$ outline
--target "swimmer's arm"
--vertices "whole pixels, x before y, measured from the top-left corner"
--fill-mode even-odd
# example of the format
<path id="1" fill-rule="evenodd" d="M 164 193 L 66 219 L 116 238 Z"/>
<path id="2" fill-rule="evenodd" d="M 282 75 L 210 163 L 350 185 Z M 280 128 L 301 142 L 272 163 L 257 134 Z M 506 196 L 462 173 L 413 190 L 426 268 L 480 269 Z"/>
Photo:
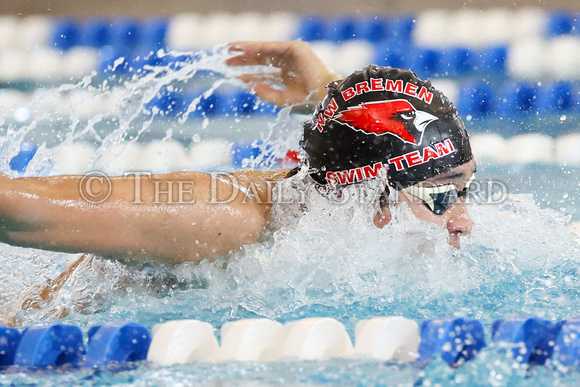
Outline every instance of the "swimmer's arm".
<path id="1" fill-rule="evenodd" d="M 271 206 L 267 199 L 267 188 L 272 172 L 241 171 L 234 174 L 224 175 L 217 179 L 208 174 L 195 172 L 174 173 L 137 178 L 110 177 L 111 195 L 107 200 L 98 204 L 91 204 L 81 194 L 83 181 L 81 176 L 67 176 L 28 178 L 10 178 L 0 173 L 0 242 L 19 246 L 74 253 L 90 253 L 113 258 L 128 257 L 153 259 L 168 262 L 196 261 L 223 255 L 246 244 L 255 243 L 260 237 L 265 226 Z M 231 184 L 234 179 L 239 183 L 254 186 L 255 197 L 251 198 Z M 100 189 L 99 182 L 94 181 L 92 187 L 95 192 Z M 169 183 L 173 186 L 172 199 L 167 193 Z M 178 192 L 181 184 L 181 198 Z M 137 194 L 136 187 L 141 189 Z"/>

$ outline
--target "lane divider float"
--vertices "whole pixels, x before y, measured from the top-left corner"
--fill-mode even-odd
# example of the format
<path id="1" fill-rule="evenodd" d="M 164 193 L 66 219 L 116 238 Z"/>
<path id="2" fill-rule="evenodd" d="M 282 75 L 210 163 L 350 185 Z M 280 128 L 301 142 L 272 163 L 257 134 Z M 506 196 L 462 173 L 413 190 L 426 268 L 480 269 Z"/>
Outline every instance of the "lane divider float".
<path id="1" fill-rule="evenodd" d="M 284 324 L 264 318 L 245 319 L 224 324 L 221 329 L 221 347 L 216 338 L 213 326 L 206 322 L 195 320 L 179 320 L 158 324 L 150 331 L 142 325 L 131 322 L 115 322 L 93 327 L 87 332 L 88 343 L 87 347 L 80 327 L 65 324 L 37 325 L 22 330 L 0 326 L 0 367 L 20 366 L 33 369 L 64 366 L 76 367 L 97 367 L 145 360 L 163 366 L 200 362 L 263 361 L 320 361 L 339 358 L 353 358 L 383 361 L 413 362 L 415 366 L 422 367 L 438 357 L 454 368 L 473 359 L 487 346 L 483 325 L 479 320 L 457 317 L 448 317 L 426 320 L 419 326 L 415 321 L 402 317 L 378 317 L 361 321 L 356 325 L 354 346 L 343 324 L 330 317 L 306 318 Z M 569 318 L 556 323 L 533 316 L 498 319 L 492 326 L 491 341 L 506 358 L 521 364 L 544 365 L 550 359 L 560 365 L 571 366 L 580 364 L 580 317 Z"/>

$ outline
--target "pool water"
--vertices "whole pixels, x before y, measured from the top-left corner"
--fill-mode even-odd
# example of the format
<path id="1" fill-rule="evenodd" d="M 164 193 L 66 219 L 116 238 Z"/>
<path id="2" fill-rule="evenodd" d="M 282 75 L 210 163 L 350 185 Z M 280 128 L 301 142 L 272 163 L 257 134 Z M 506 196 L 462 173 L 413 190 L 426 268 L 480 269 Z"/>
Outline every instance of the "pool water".
<path id="1" fill-rule="evenodd" d="M 368 206 L 349 203 L 346 211 L 313 194 L 307 199 L 309 211 L 298 219 L 281 210 L 278 225 L 259 242 L 212 262 L 204 261 L 199 264 L 168 265 L 149 262 L 115 262 L 97 258 L 84 263 L 52 300 L 37 310 L 21 311 L 17 317 L 22 326 L 57 320 L 65 308 L 69 315 L 57 321 L 80 326 L 85 331 L 95 325 L 121 320 L 138 322 L 149 328 L 158 323 L 178 319 L 197 319 L 211 323 L 218 333 L 223 323 L 243 318 L 266 317 L 285 322 L 305 317 L 330 316 L 344 323 L 352 338 L 356 322 L 368 317 L 399 315 L 418 321 L 457 314 L 483 321 L 489 339 L 492 321 L 511 315 L 534 315 L 555 321 L 579 315 L 580 275 L 577 264 L 580 257 L 579 237 L 568 229 L 572 222 L 580 220 L 580 172 L 572 167 L 538 164 L 514 166 L 479 162 L 477 180 L 501 182 L 509 194 L 499 202 L 487 203 L 474 197 L 469 209 L 475 224 L 472 234 L 463 239 L 460 251 L 448 246 L 444 229 L 415 219 L 404 205 L 393 208 L 394 220 L 382 230 L 371 225 Z M 163 367 L 144 362 L 103 369 L 60 369 L 29 372 L 17 369 L 0 370 L 0 384 L 86 385 L 116 383 L 142 385 L 242 384 L 259 385 L 267 383 L 285 384 L 464 385 L 528 385 L 551 384 L 574 385 L 580 382 L 578 370 L 549 365 L 531 368 L 516 364 L 492 343 L 473 360 L 454 369 L 438 359 L 421 368 L 415 365 L 355 360 L 300 362 L 195 364 Z M 0 303 L 3 311 L 16 311 L 26 296 L 64 270 L 77 256 L 0 245 L 1 285 Z M 132 141 L 135 127 L 148 128 L 135 101 L 125 106 L 135 110 L 114 124 L 114 130 L 94 142 L 106 149 L 113 140 Z M 166 73 L 125 86 L 127 91 L 148 90 L 145 86 L 164 84 L 189 77 L 186 66 L 180 73 Z M 48 174 L 51 148 L 41 148 L 26 174 Z M 71 141 L 92 127 L 78 123 L 64 128 L 63 141 Z M 289 133 L 284 120 L 278 139 L 264 138 L 275 145 L 296 140 L 296 132 Z M 23 136 L 17 131 L 3 134 L 12 141 Z M 0 171 L 11 173 L 3 160 Z M 0 151 L 8 152 L 6 141 Z"/>

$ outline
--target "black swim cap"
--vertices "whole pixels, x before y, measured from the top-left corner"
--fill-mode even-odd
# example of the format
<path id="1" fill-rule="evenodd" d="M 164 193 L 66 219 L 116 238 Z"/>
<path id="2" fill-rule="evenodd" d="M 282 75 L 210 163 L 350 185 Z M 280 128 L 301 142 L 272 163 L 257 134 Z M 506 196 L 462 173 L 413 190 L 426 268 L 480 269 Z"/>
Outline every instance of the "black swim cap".
<path id="1" fill-rule="evenodd" d="M 329 83 L 326 98 L 319 103 L 312 118 L 304 124 L 304 132 L 300 144 L 307 154 L 306 161 L 313 179 L 320 184 L 344 185 L 356 183 L 377 176 L 381 169 L 388 167 L 388 180 L 392 187 L 403 188 L 437 175 L 447 170 L 470 161 L 473 157 L 465 127 L 456 109 L 445 96 L 428 82 L 422 81 L 411 71 L 371 65 L 362 70 L 355 72 L 341 81 Z"/>

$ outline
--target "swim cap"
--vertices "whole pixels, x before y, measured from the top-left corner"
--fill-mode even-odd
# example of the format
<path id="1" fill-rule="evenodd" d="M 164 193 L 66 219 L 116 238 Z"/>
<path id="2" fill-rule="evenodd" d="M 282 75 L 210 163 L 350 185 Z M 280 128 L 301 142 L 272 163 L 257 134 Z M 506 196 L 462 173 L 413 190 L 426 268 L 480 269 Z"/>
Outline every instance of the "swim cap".
<path id="1" fill-rule="evenodd" d="M 355 72 L 341 81 L 329 83 L 326 97 L 318 104 L 312 119 L 305 123 L 301 146 L 306 152 L 306 159 L 312 178 L 320 184 L 345 185 L 376 177 L 382 169 L 388 167 L 389 185 L 400 189 L 412 185 L 470 161 L 473 157 L 465 127 L 456 109 L 442 93 L 434 88 L 430 82 L 420 80 L 413 72 L 389 67 L 370 66 Z"/>

